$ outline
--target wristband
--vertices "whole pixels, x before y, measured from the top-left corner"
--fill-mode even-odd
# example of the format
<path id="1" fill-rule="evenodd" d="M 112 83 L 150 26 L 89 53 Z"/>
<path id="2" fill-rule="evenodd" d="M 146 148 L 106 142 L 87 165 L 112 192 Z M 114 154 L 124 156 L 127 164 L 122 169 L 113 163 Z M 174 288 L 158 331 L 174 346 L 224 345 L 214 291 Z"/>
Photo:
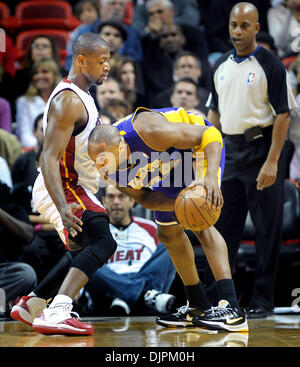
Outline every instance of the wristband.
<path id="1" fill-rule="evenodd" d="M 36 224 L 38 225 L 34 225 L 36 226 L 34 227 L 36 232 L 38 232 L 42 230 L 42 224 Z"/>

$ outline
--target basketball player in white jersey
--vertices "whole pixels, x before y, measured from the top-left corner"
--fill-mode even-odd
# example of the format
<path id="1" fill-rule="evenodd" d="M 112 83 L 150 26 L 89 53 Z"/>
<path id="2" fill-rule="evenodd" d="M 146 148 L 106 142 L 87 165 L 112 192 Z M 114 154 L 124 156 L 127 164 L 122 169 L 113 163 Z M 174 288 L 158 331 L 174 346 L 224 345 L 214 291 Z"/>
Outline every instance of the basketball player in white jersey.
<path id="1" fill-rule="evenodd" d="M 33 329 L 43 334 L 90 335 L 94 332 L 92 325 L 80 321 L 71 315 L 73 299 L 96 271 L 100 267 L 112 256 L 117 246 L 109 230 L 109 218 L 105 209 L 94 195 L 99 189 L 99 174 L 94 163 L 90 158 L 87 151 L 88 136 L 93 128 L 101 122 L 92 97 L 89 93 L 89 88 L 92 84 L 101 85 L 106 79 L 110 69 L 109 62 L 110 55 L 106 42 L 97 34 L 87 33 L 80 36 L 74 44 L 73 49 L 73 62 L 68 77 L 61 81 L 50 96 L 44 114 L 43 125 L 45 137 L 41 165 L 41 171 L 35 183 L 33 191 L 33 201 L 38 211 L 54 225 L 67 249 L 79 249 L 64 280 L 49 307 L 44 309 L 46 302 L 33 292 L 28 296 L 22 298 L 12 311 L 12 317 L 28 324 L 32 324 Z M 37 311 L 43 311 L 36 317 Z"/>

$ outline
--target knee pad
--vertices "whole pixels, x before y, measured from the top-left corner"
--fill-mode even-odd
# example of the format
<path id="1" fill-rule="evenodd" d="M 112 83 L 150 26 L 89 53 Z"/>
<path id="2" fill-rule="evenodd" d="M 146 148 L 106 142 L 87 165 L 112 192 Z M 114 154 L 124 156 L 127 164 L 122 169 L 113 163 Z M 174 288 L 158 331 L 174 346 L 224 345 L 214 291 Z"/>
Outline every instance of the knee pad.
<path id="1" fill-rule="evenodd" d="M 111 234 L 109 226 L 109 216 L 86 210 L 82 216 L 83 225 L 82 230 L 76 237 L 76 242 L 83 248 L 76 256 L 71 266 L 79 269 L 85 273 L 90 278 L 95 272 L 101 266 L 110 258 L 117 248 L 117 244 Z"/>
<path id="2" fill-rule="evenodd" d="M 96 257 L 101 264 L 101 266 L 111 257 L 116 250 L 118 245 L 110 233 L 109 235 L 99 238 L 93 242 L 82 251 L 95 257 Z"/>
<path id="3" fill-rule="evenodd" d="M 73 262 L 71 266 L 79 269 L 85 273 L 89 279 L 90 279 L 97 270 L 99 268 L 104 265 L 116 250 L 117 246 L 117 243 L 109 233 L 107 236 L 103 236 L 96 239 L 89 245 L 84 248 L 78 253 Z"/>

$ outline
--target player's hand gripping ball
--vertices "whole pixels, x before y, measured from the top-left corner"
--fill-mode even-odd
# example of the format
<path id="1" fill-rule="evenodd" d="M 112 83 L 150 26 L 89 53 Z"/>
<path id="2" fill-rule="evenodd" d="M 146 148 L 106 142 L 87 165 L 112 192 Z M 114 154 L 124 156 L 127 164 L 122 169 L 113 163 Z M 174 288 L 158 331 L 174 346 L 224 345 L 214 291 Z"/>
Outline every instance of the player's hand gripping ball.
<path id="1" fill-rule="evenodd" d="M 195 231 L 202 231 L 214 225 L 217 221 L 220 215 L 221 211 L 221 207 L 215 208 L 206 198 L 206 187 L 199 185 L 198 186 L 188 187 L 181 191 L 176 199 L 175 204 L 175 214 L 177 219 L 184 228 L 188 230 Z"/>

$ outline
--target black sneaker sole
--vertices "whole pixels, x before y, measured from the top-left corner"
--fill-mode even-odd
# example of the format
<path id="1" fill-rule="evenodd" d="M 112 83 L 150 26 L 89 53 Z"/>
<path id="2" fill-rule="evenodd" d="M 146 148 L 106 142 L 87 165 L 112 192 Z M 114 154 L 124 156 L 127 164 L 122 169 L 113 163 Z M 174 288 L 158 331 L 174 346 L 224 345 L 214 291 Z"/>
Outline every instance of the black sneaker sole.
<path id="1" fill-rule="evenodd" d="M 233 325 L 229 325 L 225 323 L 218 322 L 200 321 L 196 319 L 193 320 L 193 325 L 199 327 L 204 327 L 211 330 L 217 330 L 231 332 L 249 332 L 247 320 L 240 324 Z"/>

